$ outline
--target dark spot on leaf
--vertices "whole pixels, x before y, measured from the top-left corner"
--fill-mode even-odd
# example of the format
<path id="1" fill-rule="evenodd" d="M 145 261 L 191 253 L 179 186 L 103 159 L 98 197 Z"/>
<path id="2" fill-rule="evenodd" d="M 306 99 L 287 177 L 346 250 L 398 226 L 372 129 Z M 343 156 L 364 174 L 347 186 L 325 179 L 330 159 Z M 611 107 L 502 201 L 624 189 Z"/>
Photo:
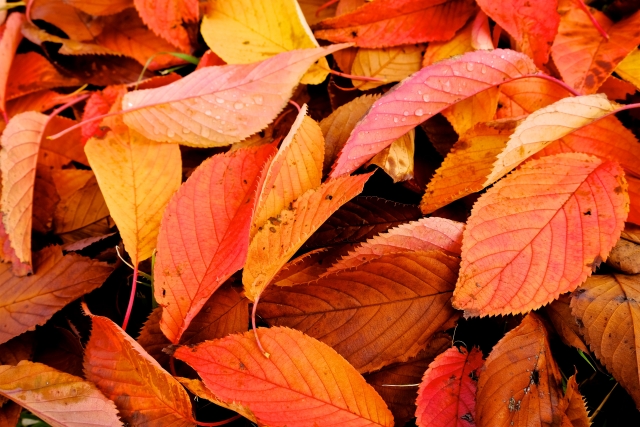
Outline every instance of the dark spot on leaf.
<path id="1" fill-rule="evenodd" d="M 333 198 L 333 196 L 331 195 L 329 195 L 327 196 L 326 197 L 327 200 L 332 200 Z"/>
<path id="2" fill-rule="evenodd" d="M 591 214 L 591 210 L 587 210 L 587 211 L 583 213 L 583 215 L 588 216 L 592 215 Z"/>
<path id="3" fill-rule="evenodd" d="M 466 421 L 467 421 L 471 423 L 474 421 L 472 416 L 471 413 L 466 413 L 459 418 Z"/>
<path id="4" fill-rule="evenodd" d="M 530 376 L 530 380 L 531 384 L 539 385 L 539 371 L 536 369 L 534 369 L 531 374 Z"/>

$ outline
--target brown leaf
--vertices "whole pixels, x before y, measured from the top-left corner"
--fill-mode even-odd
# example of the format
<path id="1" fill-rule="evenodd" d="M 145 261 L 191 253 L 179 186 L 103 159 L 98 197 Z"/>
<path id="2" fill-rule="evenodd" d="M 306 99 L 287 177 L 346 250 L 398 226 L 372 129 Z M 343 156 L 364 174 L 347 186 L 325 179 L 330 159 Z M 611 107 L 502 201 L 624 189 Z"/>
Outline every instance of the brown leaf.
<path id="1" fill-rule="evenodd" d="M 53 214 L 54 225 L 56 233 L 70 232 L 84 227 L 108 216 L 109 212 L 93 171 L 71 169 L 53 171 L 53 179 L 61 200 Z"/>
<path id="2" fill-rule="evenodd" d="M 640 273 L 640 245 L 623 239 L 620 239 L 611 251 L 607 259 L 607 263 L 621 272 L 628 274 L 636 274 Z"/>
<path id="3" fill-rule="evenodd" d="M 589 350 L 584 342 L 576 319 L 571 313 L 570 302 L 571 300 L 569 294 L 564 294 L 544 308 L 557 333 L 565 344 L 579 349 L 585 353 L 589 354 Z"/>
<path id="4" fill-rule="evenodd" d="M 567 382 L 565 396 L 561 406 L 564 412 L 562 427 L 590 427 L 591 423 L 587 410 L 585 401 L 578 388 L 575 375 L 572 375 Z M 564 425 L 568 420 L 568 425 Z"/>

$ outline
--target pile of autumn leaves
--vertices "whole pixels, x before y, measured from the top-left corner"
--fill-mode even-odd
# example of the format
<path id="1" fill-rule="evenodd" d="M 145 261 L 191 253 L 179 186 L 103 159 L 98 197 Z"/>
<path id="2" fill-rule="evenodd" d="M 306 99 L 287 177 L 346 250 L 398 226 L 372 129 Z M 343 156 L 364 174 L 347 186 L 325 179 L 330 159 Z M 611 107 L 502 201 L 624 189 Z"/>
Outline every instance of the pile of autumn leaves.
<path id="1" fill-rule="evenodd" d="M 0 34 L 1 108 L 8 122 L 2 122 L 0 168 L 2 172 L 0 302 L 0 426 L 16 424 L 22 406 L 54 426 L 87 425 L 195 426 L 190 392 L 264 426 L 401 425 L 415 416 L 419 426 L 523 425 L 588 426 L 590 421 L 574 375 L 565 383 L 548 345 L 551 329 L 569 345 L 594 354 L 640 406 L 637 312 L 640 284 L 636 263 L 618 255 L 640 243 L 640 144 L 614 114 L 629 107 L 618 103 L 640 83 L 640 11 L 615 22 L 577 0 L 525 2 L 390 0 L 340 0 L 331 17 L 309 26 L 322 2 L 219 0 L 208 3 L 200 31 L 209 48 L 194 73 L 136 80 L 123 74 L 108 78 L 98 65 L 78 76 L 33 51 L 15 54 L 23 36 L 53 58 L 121 54 L 155 70 L 183 64 L 184 55 L 152 55 L 158 52 L 190 53 L 195 43 L 188 23 L 198 22 L 197 1 L 84 3 L 80 1 L 31 2 L 26 14 L 10 12 Z M 114 235 L 114 222 L 137 279 L 152 286 L 157 304 L 136 341 L 125 332 L 135 290 L 122 327 L 82 305 L 93 326 L 84 345 L 67 329 L 84 369 L 50 355 L 33 362 L 33 329 L 78 298 L 102 286 L 115 268 L 106 251 L 93 258 L 82 256 Z M 484 361 L 481 350 L 454 347 L 448 334 L 463 313 L 466 317 L 525 314 L 520 324 L 505 334 Z M 420 208 L 358 197 L 371 175 L 359 169 L 374 165 L 423 195 Z M 315 100 L 304 87 L 327 80 L 330 56 L 358 90 L 342 90 L 333 78 L 327 89 L 333 112 L 310 109 Z M 420 126 L 445 158 L 431 177 L 414 162 L 415 127 Z M 465 223 L 450 220 L 450 204 L 484 190 Z M 228 147 L 194 166 L 183 165 L 183 156 L 210 147 Z M 457 141 L 439 139 L 438 113 L 452 125 Z M 591 276 L 614 248 L 611 264 L 621 272 Z M 88 83 L 107 88 L 66 94 L 52 90 Z M 82 118 L 82 122 L 44 113 L 59 105 Z M 35 25 L 41 20 L 60 28 L 69 38 L 56 36 Z M 257 317 L 271 326 L 247 331 Z M 419 389 L 386 387 L 420 382 Z M 151 257 L 152 271 L 137 271 Z M 334 43 L 320 48 L 315 37 Z M 392 91 L 384 84 L 402 80 Z"/>

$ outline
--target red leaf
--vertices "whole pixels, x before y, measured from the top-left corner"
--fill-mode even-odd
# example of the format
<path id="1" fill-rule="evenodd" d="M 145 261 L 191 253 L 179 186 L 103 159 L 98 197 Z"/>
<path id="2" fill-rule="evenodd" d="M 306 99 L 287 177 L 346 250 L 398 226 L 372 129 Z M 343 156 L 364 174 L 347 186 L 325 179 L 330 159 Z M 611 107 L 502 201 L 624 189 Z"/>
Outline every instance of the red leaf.
<path id="1" fill-rule="evenodd" d="M 4 28 L 0 27 L 1 30 L 0 35 L 0 111 L 6 114 L 7 84 L 11 67 L 18 45 L 22 39 L 21 26 L 24 19 L 24 15 L 20 13 L 12 13 L 6 21 Z"/>
<path id="2" fill-rule="evenodd" d="M 144 23 L 148 25 L 151 30 L 185 52 L 191 52 L 191 43 L 189 34 L 182 24 L 187 23 L 197 23 L 199 16 L 199 8 L 197 0 L 134 0 L 134 4 Z"/>

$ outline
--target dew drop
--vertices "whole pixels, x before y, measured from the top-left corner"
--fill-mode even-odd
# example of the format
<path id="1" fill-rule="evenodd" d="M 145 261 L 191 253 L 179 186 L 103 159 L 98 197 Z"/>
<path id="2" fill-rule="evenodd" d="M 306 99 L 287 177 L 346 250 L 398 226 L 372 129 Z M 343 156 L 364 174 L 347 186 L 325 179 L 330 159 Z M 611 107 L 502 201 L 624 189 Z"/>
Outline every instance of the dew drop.
<path id="1" fill-rule="evenodd" d="M 234 105 L 234 108 L 237 110 L 239 110 L 243 108 L 244 106 L 244 104 L 240 102 L 236 102 Z"/>
<path id="2" fill-rule="evenodd" d="M 400 120 L 403 122 L 407 121 L 406 120 L 406 117 L 404 117 Z"/>
<path id="3" fill-rule="evenodd" d="M 399 121 L 398 117 L 394 117 L 393 119 L 394 123 L 397 123 Z"/>
<path id="4" fill-rule="evenodd" d="M 481 68 L 481 72 L 482 74 L 486 74 L 486 66 L 483 64 Z"/>
<path id="5" fill-rule="evenodd" d="M 206 110 L 205 113 L 205 115 L 210 116 L 212 115 L 212 112 L 210 110 Z"/>
<path id="6" fill-rule="evenodd" d="M 183 128 L 182 131 L 184 134 L 189 134 L 190 132 L 191 131 L 187 128 Z"/>
<path id="7" fill-rule="evenodd" d="M 420 109 L 415 110 L 415 115 L 419 117 L 423 115 L 424 113 L 423 109 L 422 109 L 418 108 Z"/>
<path id="8" fill-rule="evenodd" d="M 218 116 L 213 117 L 217 120 L 218 120 L 222 117 Z"/>
<path id="9" fill-rule="evenodd" d="M 173 130 L 169 130 L 167 131 L 167 135 L 169 138 L 173 138 L 175 136 L 175 132 Z"/>
<path id="10" fill-rule="evenodd" d="M 424 94 L 422 97 L 423 101 L 425 102 L 429 102 L 430 98 L 429 94 Z"/>
<path id="11" fill-rule="evenodd" d="M 216 102 L 220 104 L 223 104 L 225 102 L 224 99 L 220 98 L 216 98 Z"/>
<path id="12" fill-rule="evenodd" d="M 409 115 L 409 111 L 406 111 L 406 109 L 403 113 L 404 116 L 408 116 Z"/>
<path id="13" fill-rule="evenodd" d="M 133 107 L 133 103 L 130 102 L 126 105 L 128 105 L 128 108 L 132 108 Z"/>
<path id="14" fill-rule="evenodd" d="M 263 97 L 261 95 L 257 95 L 253 97 L 254 102 L 258 105 L 262 105 L 263 103 Z"/>
<path id="15" fill-rule="evenodd" d="M 474 64 L 472 62 L 468 62 L 466 65 L 466 67 L 467 71 L 472 72 L 474 69 Z"/>

